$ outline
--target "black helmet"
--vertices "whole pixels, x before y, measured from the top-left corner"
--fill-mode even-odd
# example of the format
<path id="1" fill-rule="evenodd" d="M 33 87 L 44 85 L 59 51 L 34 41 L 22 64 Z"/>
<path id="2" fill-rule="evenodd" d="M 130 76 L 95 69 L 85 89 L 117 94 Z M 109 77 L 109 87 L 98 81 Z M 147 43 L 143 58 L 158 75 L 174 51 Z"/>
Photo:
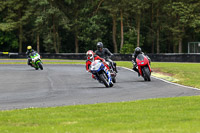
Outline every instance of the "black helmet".
<path id="1" fill-rule="evenodd" d="M 136 47 L 135 49 L 135 53 L 138 54 L 140 54 L 142 51 L 140 47 Z"/>
<path id="2" fill-rule="evenodd" d="M 103 48 L 103 43 L 102 42 L 98 42 L 97 45 L 97 49 Z"/>

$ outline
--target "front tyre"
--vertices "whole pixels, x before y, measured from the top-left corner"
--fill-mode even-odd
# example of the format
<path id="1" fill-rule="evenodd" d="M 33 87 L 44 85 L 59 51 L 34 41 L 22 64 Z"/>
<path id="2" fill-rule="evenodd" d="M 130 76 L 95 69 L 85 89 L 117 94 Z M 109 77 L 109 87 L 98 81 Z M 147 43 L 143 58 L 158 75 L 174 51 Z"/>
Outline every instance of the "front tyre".
<path id="1" fill-rule="evenodd" d="M 106 87 L 109 87 L 110 86 L 109 83 L 107 76 L 106 77 L 105 73 L 103 73 L 99 75 L 100 80 L 103 82 Z"/>
<path id="2" fill-rule="evenodd" d="M 43 67 L 40 61 L 39 63 L 38 61 L 38 65 L 41 70 L 43 70 Z"/>
<path id="3" fill-rule="evenodd" d="M 114 85 L 112 81 L 110 84 L 110 87 L 114 87 L 112 86 Z"/>
<path id="4" fill-rule="evenodd" d="M 148 67 L 144 67 L 143 70 L 143 74 L 145 82 L 146 81 L 151 81 L 150 76 L 151 75 L 150 71 Z"/>

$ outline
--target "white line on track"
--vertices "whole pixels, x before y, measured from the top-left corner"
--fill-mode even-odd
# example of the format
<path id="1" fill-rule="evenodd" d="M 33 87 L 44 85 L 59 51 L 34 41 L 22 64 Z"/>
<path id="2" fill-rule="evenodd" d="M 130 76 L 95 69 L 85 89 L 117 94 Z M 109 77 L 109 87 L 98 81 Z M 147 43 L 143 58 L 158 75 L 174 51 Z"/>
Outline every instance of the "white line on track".
<path id="1" fill-rule="evenodd" d="M 182 87 L 189 88 L 191 89 L 200 91 L 200 89 L 188 86 L 181 85 L 176 83 L 170 82 L 166 80 L 153 76 L 150 76 L 154 78 L 165 82 L 171 84 Z M 135 72 L 134 70 L 124 67 L 120 67 L 130 71 Z"/>

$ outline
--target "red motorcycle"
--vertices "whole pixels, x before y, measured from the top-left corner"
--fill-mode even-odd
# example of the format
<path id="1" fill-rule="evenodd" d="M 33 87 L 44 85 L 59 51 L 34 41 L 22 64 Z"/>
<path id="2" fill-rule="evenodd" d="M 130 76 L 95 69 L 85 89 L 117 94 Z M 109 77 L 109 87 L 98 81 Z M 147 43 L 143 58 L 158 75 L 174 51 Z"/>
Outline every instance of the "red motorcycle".
<path id="1" fill-rule="evenodd" d="M 139 54 L 136 59 L 138 69 L 140 74 L 144 79 L 146 81 L 151 81 L 150 75 L 151 77 L 151 72 L 152 72 L 150 67 L 149 60 L 145 55 L 141 54 Z"/>

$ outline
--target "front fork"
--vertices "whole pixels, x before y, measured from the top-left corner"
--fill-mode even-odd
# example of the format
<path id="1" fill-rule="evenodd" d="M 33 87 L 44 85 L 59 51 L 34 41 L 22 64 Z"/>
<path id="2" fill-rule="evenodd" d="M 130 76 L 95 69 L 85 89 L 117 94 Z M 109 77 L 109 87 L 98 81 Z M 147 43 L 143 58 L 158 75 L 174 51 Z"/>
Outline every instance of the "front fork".
<path id="1" fill-rule="evenodd" d="M 38 60 L 34 62 L 34 65 L 38 68 L 39 68 L 38 63 L 41 62 L 42 64 L 42 61 L 40 60 Z"/>
<path id="2" fill-rule="evenodd" d="M 143 76 L 143 74 L 141 66 L 138 66 L 138 70 L 141 76 Z"/>
<path id="3" fill-rule="evenodd" d="M 106 73 L 107 74 L 109 83 L 112 81 L 110 71 L 108 69 L 107 70 L 105 66 L 104 70 Z"/>

